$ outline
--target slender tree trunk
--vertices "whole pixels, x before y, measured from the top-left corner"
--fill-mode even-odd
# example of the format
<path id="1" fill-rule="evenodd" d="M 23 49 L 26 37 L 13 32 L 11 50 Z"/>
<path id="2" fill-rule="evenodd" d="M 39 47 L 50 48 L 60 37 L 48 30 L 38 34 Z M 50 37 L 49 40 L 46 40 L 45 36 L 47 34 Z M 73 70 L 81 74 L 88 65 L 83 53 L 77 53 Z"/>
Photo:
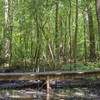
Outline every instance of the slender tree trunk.
<path id="1" fill-rule="evenodd" d="M 95 54 L 95 38 L 94 31 L 93 27 L 94 29 L 93 24 L 93 18 L 92 13 L 91 0 L 89 2 L 88 16 L 89 29 L 90 37 L 90 59 L 91 61 L 95 59 L 96 55 Z"/>
<path id="2" fill-rule="evenodd" d="M 76 19 L 75 24 L 76 22 L 75 31 L 74 40 L 74 44 L 73 53 L 75 66 L 76 66 L 76 62 L 77 50 L 77 38 L 78 26 L 78 0 L 76 0 Z"/>
<path id="3" fill-rule="evenodd" d="M 11 33 L 10 38 L 10 54 L 9 65 L 11 65 L 12 55 L 12 36 L 13 30 L 13 26 L 10 26 L 10 35 Z"/>
<path id="4" fill-rule="evenodd" d="M 5 57 L 9 62 L 10 56 L 10 44 L 9 31 L 8 23 L 9 9 L 9 0 L 5 0 L 5 25 L 6 35 L 5 33 L 6 39 L 5 52 Z"/>
<path id="5" fill-rule="evenodd" d="M 72 55 L 72 51 L 71 44 L 72 46 L 71 39 L 71 0 L 69 0 L 69 57 L 70 55 L 69 59 L 70 65 L 71 63 Z M 71 71 L 71 66 L 70 69 Z"/>
<path id="6" fill-rule="evenodd" d="M 38 43 L 36 47 L 35 58 L 35 71 L 38 72 L 39 72 L 39 67 L 40 55 L 41 44 L 40 41 L 40 35 L 39 22 L 38 23 L 39 18 L 37 14 L 36 15 L 36 19 L 35 17 L 36 22 L 37 34 L 37 43 Z"/>
<path id="7" fill-rule="evenodd" d="M 58 53 L 58 2 L 56 0 L 56 11 L 55 24 L 55 40 L 56 52 L 56 56 L 55 54 L 56 58 L 60 57 L 58 55 L 59 51 Z"/>
<path id="8" fill-rule="evenodd" d="M 67 51 L 66 49 L 67 48 L 66 44 L 68 44 L 66 43 L 67 42 L 67 11 L 66 11 L 66 13 L 65 13 L 66 17 L 65 17 L 65 36 L 64 36 L 64 61 L 66 61 Z M 67 9 L 66 9 L 67 10 Z"/>
<path id="9" fill-rule="evenodd" d="M 95 0 L 96 10 L 97 17 L 98 27 L 98 38 L 99 48 L 100 50 L 100 0 Z"/>
<path id="10" fill-rule="evenodd" d="M 24 40 L 24 47 L 25 51 L 24 58 L 24 66 L 27 66 L 26 58 L 27 50 L 27 42 L 26 31 L 24 34 L 24 38 L 23 36 Z"/>
<path id="11" fill-rule="evenodd" d="M 34 60 L 33 53 L 33 43 L 34 45 L 33 40 L 33 30 L 31 33 L 31 67 L 33 64 L 33 58 Z"/>
<path id="12" fill-rule="evenodd" d="M 60 16 L 60 48 L 59 52 L 60 50 L 59 55 L 60 55 L 59 57 L 60 59 L 63 55 L 63 31 L 62 20 L 62 16 Z"/>
<path id="13" fill-rule="evenodd" d="M 86 63 L 87 55 L 87 50 L 86 37 L 86 16 L 84 12 L 83 14 L 84 26 L 84 53 L 85 61 Z"/>
<path id="14" fill-rule="evenodd" d="M 12 40 L 13 36 L 12 38 L 13 30 L 14 26 L 12 26 L 13 22 L 14 11 L 14 7 L 15 3 L 14 1 L 9 0 L 9 7 L 10 5 L 9 10 L 9 18 L 10 22 L 8 23 L 10 23 L 9 30 L 9 36 L 10 42 L 10 46 L 9 50 L 10 48 L 9 52 L 10 54 L 9 65 L 11 65 L 12 59 L 12 54 L 13 56 L 12 49 Z"/>

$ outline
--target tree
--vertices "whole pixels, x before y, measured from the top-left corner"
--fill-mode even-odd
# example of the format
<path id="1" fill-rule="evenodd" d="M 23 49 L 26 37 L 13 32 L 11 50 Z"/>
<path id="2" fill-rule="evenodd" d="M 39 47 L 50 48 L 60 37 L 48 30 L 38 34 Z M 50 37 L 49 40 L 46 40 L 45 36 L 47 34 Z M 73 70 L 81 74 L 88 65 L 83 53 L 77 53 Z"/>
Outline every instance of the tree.
<path id="1" fill-rule="evenodd" d="M 9 15 L 9 0 L 5 0 L 5 25 L 6 35 L 6 39 L 5 52 L 5 56 L 8 61 L 10 58 L 10 44 L 9 31 L 8 21 Z"/>
<path id="2" fill-rule="evenodd" d="M 75 24 L 75 28 L 74 41 L 74 42 L 73 46 L 74 44 L 73 52 L 74 62 L 76 65 L 76 61 L 77 51 L 77 38 L 78 26 L 78 8 L 79 4 L 78 6 L 78 0 L 76 0 L 76 15 Z"/>
<path id="3" fill-rule="evenodd" d="M 0 13 L 0 53 L 1 58 L 6 58 L 9 63 L 9 64 L 14 65 L 21 65 L 27 67 L 26 69 L 31 68 L 35 70 L 36 72 L 38 68 L 39 69 L 43 71 L 45 66 L 45 70 L 47 69 L 53 70 L 57 68 L 68 68 L 69 70 L 73 69 L 71 64 L 75 63 L 75 67 L 79 61 L 83 62 L 83 60 L 88 61 L 88 57 L 92 60 L 94 60 L 96 56 L 99 52 L 97 41 L 100 36 L 100 1 L 98 0 L 0 0 L 0 8 L 1 6 Z M 96 34 L 97 30 L 95 29 L 98 29 L 98 38 Z M 96 24 L 94 27 L 94 23 L 97 23 L 98 21 L 98 27 Z M 97 11 L 97 19 L 96 16 L 95 12 L 96 13 Z M 66 67 L 65 64 L 70 66 Z M 95 10 L 94 6 L 96 6 L 96 10 Z M 89 25 L 88 27 L 86 26 Z"/>
<path id="4" fill-rule="evenodd" d="M 83 16 L 84 26 L 84 53 L 85 61 L 86 63 L 87 55 L 87 49 L 86 36 L 86 31 L 87 33 L 86 28 L 86 14 L 88 13 L 83 12 Z"/>
<path id="5" fill-rule="evenodd" d="M 88 8 L 89 6 L 88 11 L 88 20 L 89 26 L 90 40 L 90 60 L 94 60 L 96 56 L 95 51 L 95 38 L 94 31 L 93 22 L 92 9 L 91 0 L 89 0 L 88 5 L 89 3 Z"/>
<path id="6" fill-rule="evenodd" d="M 97 17 L 98 27 L 98 35 L 99 39 L 98 44 L 99 42 L 99 49 L 100 47 L 100 0 L 95 0 L 96 10 Z"/>
<path id="7" fill-rule="evenodd" d="M 59 54 L 58 49 L 58 42 L 57 44 L 58 40 L 58 11 L 59 7 L 58 4 L 59 6 L 58 1 L 55 1 L 56 5 L 56 11 L 55 24 L 55 41 L 56 53 L 56 58 L 60 57 L 57 55 L 59 55 L 58 52 Z"/>
<path id="8" fill-rule="evenodd" d="M 72 41 L 71 34 L 71 0 L 69 0 L 69 35 L 70 47 L 69 53 L 70 55 L 70 62 L 71 64 L 72 52 L 72 47 L 71 46 L 72 44 L 71 39 Z M 71 69 L 71 68 L 70 67 L 70 69 Z"/>

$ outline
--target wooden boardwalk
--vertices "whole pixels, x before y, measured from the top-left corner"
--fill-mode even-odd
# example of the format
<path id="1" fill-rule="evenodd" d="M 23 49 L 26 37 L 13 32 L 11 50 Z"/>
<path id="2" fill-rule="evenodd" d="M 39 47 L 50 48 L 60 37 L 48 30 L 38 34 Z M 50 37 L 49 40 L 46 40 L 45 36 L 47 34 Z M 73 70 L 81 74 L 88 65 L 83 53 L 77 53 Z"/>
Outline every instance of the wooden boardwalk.
<path id="1" fill-rule="evenodd" d="M 44 72 L 36 73 L 32 72 L 28 73 L 0 73 L 0 80 L 46 80 L 47 82 L 47 92 L 49 92 L 49 80 L 54 79 L 64 79 L 77 78 L 81 78 L 92 77 L 96 77 L 100 76 L 100 70 L 97 70 L 93 71 L 70 71 L 56 72 Z"/>

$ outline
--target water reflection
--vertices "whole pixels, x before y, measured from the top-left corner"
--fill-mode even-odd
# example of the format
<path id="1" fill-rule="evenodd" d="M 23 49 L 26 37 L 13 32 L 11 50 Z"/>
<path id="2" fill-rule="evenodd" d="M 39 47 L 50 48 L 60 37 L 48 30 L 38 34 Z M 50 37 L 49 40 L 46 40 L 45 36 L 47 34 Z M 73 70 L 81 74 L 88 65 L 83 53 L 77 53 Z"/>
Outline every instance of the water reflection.
<path id="1" fill-rule="evenodd" d="M 100 95 L 99 97 L 100 93 L 100 89 L 96 89 L 90 88 L 91 89 L 87 88 L 72 88 L 67 89 L 52 89 L 50 92 L 50 94 L 46 94 L 46 91 L 44 90 L 39 91 L 30 89 L 22 90 L 1 90 L 0 93 L 0 100 L 100 100 Z"/>

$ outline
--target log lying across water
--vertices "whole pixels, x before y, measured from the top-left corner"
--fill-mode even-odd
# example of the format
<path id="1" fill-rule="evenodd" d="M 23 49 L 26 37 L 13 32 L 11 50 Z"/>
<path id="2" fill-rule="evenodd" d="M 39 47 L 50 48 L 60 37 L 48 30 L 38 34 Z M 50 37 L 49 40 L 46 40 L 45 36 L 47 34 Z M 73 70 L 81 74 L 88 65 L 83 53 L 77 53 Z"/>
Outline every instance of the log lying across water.
<path id="1" fill-rule="evenodd" d="M 17 80 L 19 81 L 15 80 L 14 81 L 10 80 L 12 81 L 6 80 L 8 81 L 0 81 L 0 89 L 17 89 L 30 88 L 35 88 L 33 89 L 41 87 L 43 85 L 41 81 L 37 82 L 39 81 L 35 82 L 37 81 L 21 81 Z M 45 85 L 46 87 L 46 84 Z"/>
<path id="2" fill-rule="evenodd" d="M 60 79 L 62 80 L 51 80 L 50 83 L 50 87 L 53 88 L 57 88 L 55 89 L 62 88 L 75 88 L 79 87 L 77 88 L 82 87 L 90 87 L 95 88 L 96 87 L 100 87 L 100 79 L 90 80 L 92 79 L 86 80 L 88 79 L 62 79 L 64 80 Z M 0 90 L 3 89 L 22 89 L 29 88 L 41 90 L 42 89 L 46 89 L 46 82 L 44 83 L 41 82 L 43 81 L 36 81 L 38 82 L 34 81 L 18 81 L 14 80 L 16 81 L 0 81 Z"/>

